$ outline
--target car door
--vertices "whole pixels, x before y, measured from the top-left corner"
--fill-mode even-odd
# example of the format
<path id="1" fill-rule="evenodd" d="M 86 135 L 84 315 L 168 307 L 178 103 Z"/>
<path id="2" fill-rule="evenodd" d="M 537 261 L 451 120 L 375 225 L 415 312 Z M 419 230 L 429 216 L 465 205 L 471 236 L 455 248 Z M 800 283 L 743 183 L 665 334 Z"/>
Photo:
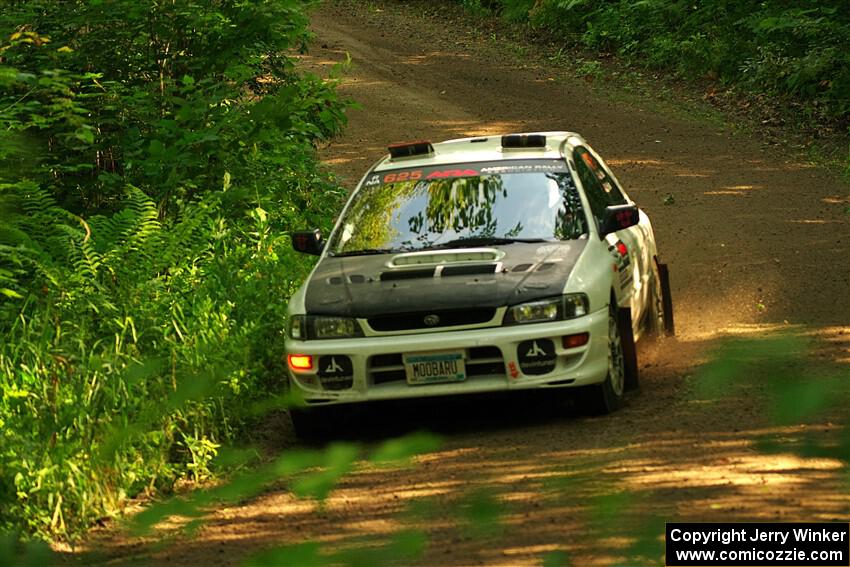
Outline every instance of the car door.
<path id="1" fill-rule="evenodd" d="M 637 225 L 608 235 L 605 239 L 618 268 L 620 290 L 618 295 L 622 299 L 627 298 L 626 304 L 631 308 L 633 324 L 639 322 L 648 303 L 648 275 L 649 261 L 645 253 L 643 230 Z M 629 202 L 603 163 L 586 146 L 577 146 L 574 151 L 574 160 L 578 174 L 597 224 L 597 229 L 601 225 L 606 207 L 614 205 L 623 205 Z"/>

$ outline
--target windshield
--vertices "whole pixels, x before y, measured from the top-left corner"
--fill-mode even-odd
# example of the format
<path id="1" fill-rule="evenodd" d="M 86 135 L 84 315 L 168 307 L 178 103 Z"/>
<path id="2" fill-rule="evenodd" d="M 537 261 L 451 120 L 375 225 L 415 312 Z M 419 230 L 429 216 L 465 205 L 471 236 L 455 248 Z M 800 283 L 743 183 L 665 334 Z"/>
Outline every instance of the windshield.
<path id="1" fill-rule="evenodd" d="M 516 162 L 396 170 L 372 175 L 354 197 L 330 243 L 330 253 L 335 255 L 420 250 L 437 247 L 455 247 L 510 243 L 516 241 L 547 241 L 577 239 L 587 234 L 586 220 L 575 185 L 563 162 L 556 160 L 525 160 Z"/>

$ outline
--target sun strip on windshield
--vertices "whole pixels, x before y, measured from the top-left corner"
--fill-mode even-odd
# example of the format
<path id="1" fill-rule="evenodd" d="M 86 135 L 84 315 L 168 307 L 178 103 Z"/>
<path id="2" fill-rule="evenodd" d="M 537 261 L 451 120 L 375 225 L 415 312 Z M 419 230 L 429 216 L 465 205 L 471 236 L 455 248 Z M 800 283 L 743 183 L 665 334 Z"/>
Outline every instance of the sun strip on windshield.
<path id="1" fill-rule="evenodd" d="M 468 164 L 447 164 L 423 167 L 399 168 L 370 174 L 363 185 L 369 187 L 384 184 L 413 181 L 456 178 L 521 173 L 541 173 L 560 172 L 565 173 L 569 171 L 564 161 L 556 159 L 534 160 L 525 160 L 483 162 Z"/>

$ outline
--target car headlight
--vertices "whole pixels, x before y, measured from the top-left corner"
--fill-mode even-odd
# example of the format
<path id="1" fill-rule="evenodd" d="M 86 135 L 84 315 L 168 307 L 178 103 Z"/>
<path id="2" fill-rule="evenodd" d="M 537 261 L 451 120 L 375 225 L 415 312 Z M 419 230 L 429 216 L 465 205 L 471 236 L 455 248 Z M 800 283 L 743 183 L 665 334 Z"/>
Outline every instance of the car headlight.
<path id="1" fill-rule="evenodd" d="M 505 325 L 546 322 L 570 319 L 583 316 L 589 314 L 589 302 L 587 296 L 582 293 L 576 293 L 524 303 L 512 306 L 507 309 L 504 320 Z"/>
<path id="2" fill-rule="evenodd" d="M 347 317 L 300 315 L 294 315 L 289 318 L 288 329 L 288 335 L 292 338 L 298 340 L 348 338 L 363 336 L 362 330 L 356 319 Z"/>

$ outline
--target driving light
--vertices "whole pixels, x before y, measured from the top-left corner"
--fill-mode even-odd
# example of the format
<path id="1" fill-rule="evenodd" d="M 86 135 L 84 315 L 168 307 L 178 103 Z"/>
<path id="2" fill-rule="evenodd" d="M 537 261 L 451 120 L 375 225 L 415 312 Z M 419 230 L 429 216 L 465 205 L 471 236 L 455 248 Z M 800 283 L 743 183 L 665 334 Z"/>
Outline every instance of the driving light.
<path id="1" fill-rule="evenodd" d="M 296 370 L 311 370 L 313 366 L 313 359 L 312 355 L 294 354 L 290 354 L 288 357 L 288 363 L 291 369 Z"/>
<path id="2" fill-rule="evenodd" d="M 546 322 L 576 318 L 586 315 L 589 311 L 589 305 L 587 295 L 579 293 L 580 294 L 571 294 L 515 305 L 508 308 L 504 320 L 505 325 Z"/>

